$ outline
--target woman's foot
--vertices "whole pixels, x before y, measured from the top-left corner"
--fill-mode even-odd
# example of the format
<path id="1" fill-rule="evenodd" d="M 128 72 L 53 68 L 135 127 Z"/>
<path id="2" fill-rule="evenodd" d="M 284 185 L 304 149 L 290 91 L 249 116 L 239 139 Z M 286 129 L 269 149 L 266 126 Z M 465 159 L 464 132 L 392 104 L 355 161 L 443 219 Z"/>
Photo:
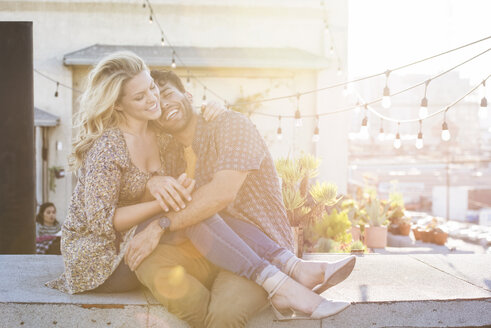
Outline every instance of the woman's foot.
<path id="1" fill-rule="evenodd" d="M 310 289 L 319 284 L 323 282 L 325 272 L 328 264 L 327 262 L 321 262 L 305 261 L 301 260 L 295 267 L 291 276 L 294 279 L 302 285 Z"/>
<path id="2" fill-rule="evenodd" d="M 291 275 L 294 279 L 304 286 L 314 291 L 319 294 L 344 280 L 350 275 L 354 267 L 356 260 L 356 256 L 352 255 L 335 262 L 322 262 L 304 261 L 300 260 L 295 266 Z"/>
<path id="3" fill-rule="evenodd" d="M 308 314 L 312 314 L 322 301 L 323 298 L 309 289 L 303 286 L 294 280 L 292 279 L 287 279 L 277 290 L 275 294 L 271 298 L 271 302 L 278 310 L 285 309 L 290 309 Z"/>
<path id="4" fill-rule="evenodd" d="M 324 299 L 314 292 L 285 275 L 285 279 L 272 278 L 278 282 L 272 292 L 268 291 L 270 296 L 270 300 L 276 319 L 281 321 L 285 320 L 306 319 L 320 319 L 328 317 L 338 313 L 349 307 L 350 302 Z M 285 274 L 280 272 L 281 276 Z"/>

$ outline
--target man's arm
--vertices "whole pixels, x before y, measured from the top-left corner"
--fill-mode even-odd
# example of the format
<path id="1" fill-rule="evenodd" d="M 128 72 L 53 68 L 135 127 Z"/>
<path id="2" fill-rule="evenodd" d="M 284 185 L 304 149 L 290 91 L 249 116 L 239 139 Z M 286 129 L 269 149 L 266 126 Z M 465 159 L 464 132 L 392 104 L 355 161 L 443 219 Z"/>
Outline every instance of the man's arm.
<path id="1" fill-rule="evenodd" d="M 174 231 L 188 227 L 212 216 L 225 208 L 234 201 L 247 176 L 248 172 L 244 171 L 223 170 L 217 172 L 209 183 L 203 186 L 193 193 L 193 199 L 183 211 L 169 213 L 168 217 L 171 221 L 170 231 Z"/>
<path id="2" fill-rule="evenodd" d="M 170 230 L 175 231 L 190 226 L 210 217 L 225 208 L 234 201 L 241 187 L 247 176 L 248 172 L 246 171 L 223 170 L 215 173 L 214 177 L 209 183 L 204 185 L 193 193 L 193 200 L 188 204 L 186 208 L 178 212 L 171 212 L 166 215 L 171 221 Z M 161 186 L 161 181 L 162 177 L 153 177 L 148 181 L 147 186 L 154 198 L 164 192 Z"/>

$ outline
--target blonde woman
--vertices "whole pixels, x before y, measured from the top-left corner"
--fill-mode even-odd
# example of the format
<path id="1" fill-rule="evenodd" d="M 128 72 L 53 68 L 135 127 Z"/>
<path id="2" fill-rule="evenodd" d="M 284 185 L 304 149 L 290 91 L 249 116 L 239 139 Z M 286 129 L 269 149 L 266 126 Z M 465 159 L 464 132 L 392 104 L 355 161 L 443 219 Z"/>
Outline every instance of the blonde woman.
<path id="1" fill-rule="evenodd" d="M 61 245 L 65 268 L 62 276 L 46 285 L 72 294 L 94 289 L 111 292 L 130 290 L 139 285 L 135 276 L 122 261 L 129 241 L 134 234 L 135 226 L 163 210 L 158 200 L 140 202 L 148 179 L 153 175 L 164 175 L 161 152 L 165 149 L 165 136 L 159 136 L 150 121 L 160 118 L 159 91 L 143 61 L 133 53 L 119 52 L 101 60 L 89 75 L 87 88 L 81 98 L 77 132 L 71 157 L 71 165 L 77 172 L 78 181 L 73 193 L 67 217 L 63 224 Z M 170 193 L 182 195 L 177 200 L 189 198 L 194 183 L 181 176 L 179 180 L 168 178 L 168 189 Z M 216 108 L 208 109 L 207 116 L 211 117 L 221 111 Z"/>

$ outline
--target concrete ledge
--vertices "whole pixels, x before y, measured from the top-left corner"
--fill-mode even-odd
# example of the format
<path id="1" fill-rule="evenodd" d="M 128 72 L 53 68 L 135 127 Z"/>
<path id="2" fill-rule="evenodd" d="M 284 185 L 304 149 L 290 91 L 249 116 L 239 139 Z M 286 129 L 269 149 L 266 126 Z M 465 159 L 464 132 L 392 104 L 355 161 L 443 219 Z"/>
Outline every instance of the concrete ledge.
<path id="1" fill-rule="evenodd" d="M 469 255 L 433 255 L 367 255 L 358 257 L 356 266 L 351 276 L 343 283 L 325 292 L 323 296 L 336 299 L 344 299 L 354 302 L 351 307 L 337 315 L 324 320 L 280 322 L 274 321 L 272 312 L 268 309 L 256 315 L 246 327 L 458 327 L 482 327 L 491 324 L 491 254 Z M 118 294 L 103 294 L 85 293 L 77 295 L 69 295 L 44 287 L 43 283 L 57 276 L 63 268 L 61 256 L 9 255 L 0 255 L 0 327 L 174 327 L 179 328 L 188 326 L 168 312 L 144 289 Z M 344 255 L 311 254 L 305 258 L 321 260 L 334 260 Z"/>

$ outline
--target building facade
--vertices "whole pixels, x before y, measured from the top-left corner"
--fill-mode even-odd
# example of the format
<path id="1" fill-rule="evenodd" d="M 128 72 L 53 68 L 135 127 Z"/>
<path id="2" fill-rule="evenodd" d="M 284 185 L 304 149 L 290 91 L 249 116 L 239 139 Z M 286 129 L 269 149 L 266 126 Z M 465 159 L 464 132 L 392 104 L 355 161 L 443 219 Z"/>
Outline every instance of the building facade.
<path id="1" fill-rule="evenodd" d="M 33 21 L 34 57 L 34 98 L 36 107 L 52 115 L 57 123 L 39 129 L 37 147 L 37 202 L 52 201 L 58 208 L 58 220 L 64 219 L 75 180 L 74 175 L 68 171 L 67 160 L 71 147 L 73 114 L 78 110 L 77 100 L 91 66 L 108 51 L 125 48 L 140 54 L 152 68 L 170 69 L 172 58 L 169 43 L 175 47 L 186 68 L 178 59 L 176 71 L 184 80 L 191 76 L 188 86 L 198 106 L 205 92 L 208 99 L 222 99 L 232 103 L 289 95 L 343 81 L 346 75 L 348 7 L 346 1 L 288 0 L 240 1 L 216 0 L 150 0 L 153 11 L 151 24 L 149 6 L 142 1 L 132 0 L 22 0 L 0 2 L 0 21 Z M 342 193 L 346 191 L 348 170 L 347 130 L 349 123 L 349 114 L 338 114 L 319 120 L 320 143 L 312 143 L 312 136 L 316 122 L 315 115 L 346 105 L 340 92 L 328 92 L 302 96 L 297 103 L 296 97 L 240 108 L 246 112 L 252 112 L 251 119 L 261 132 L 269 146 L 274 158 L 297 155 L 302 151 L 315 154 L 323 160 L 319 178 L 336 183 Z M 304 120 L 302 128 L 296 128 L 292 117 L 298 105 L 302 115 L 312 115 Z M 284 116 L 281 122 L 283 138 L 280 142 L 276 136 L 280 116 Z M 160 45 L 162 36 L 157 24 L 165 31 L 164 46 Z"/>

